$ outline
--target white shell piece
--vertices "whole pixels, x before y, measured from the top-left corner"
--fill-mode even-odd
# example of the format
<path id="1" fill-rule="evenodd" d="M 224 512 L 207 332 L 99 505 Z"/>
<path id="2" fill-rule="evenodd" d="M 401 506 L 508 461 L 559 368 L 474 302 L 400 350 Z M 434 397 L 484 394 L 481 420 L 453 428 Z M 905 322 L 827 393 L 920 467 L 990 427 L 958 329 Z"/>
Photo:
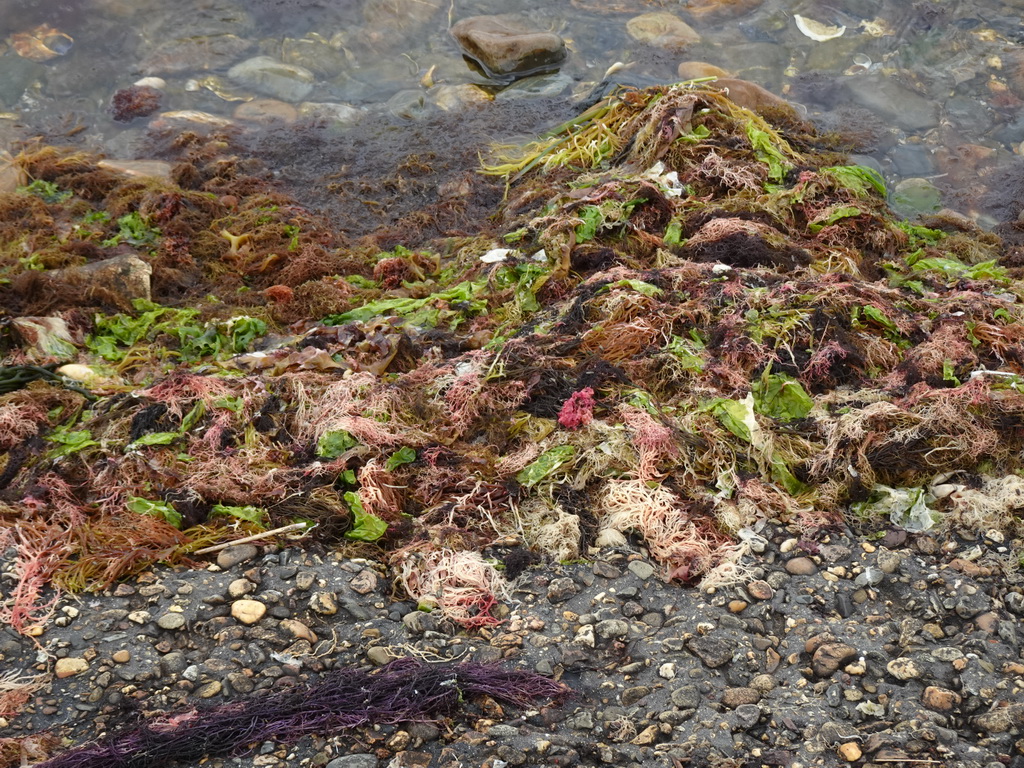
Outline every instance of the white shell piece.
<path id="1" fill-rule="evenodd" d="M 489 251 L 480 257 L 480 261 L 484 263 L 490 264 L 502 262 L 506 260 L 509 254 L 513 253 L 513 249 L 503 248 L 497 248 Z"/>
<path id="2" fill-rule="evenodd" d="M 818 42 L 822 42 L 842 36 L 846 30 L 846 26 L 833 26 L 795 14 L 793 17 L 800 32 L 809 38 Z"/>

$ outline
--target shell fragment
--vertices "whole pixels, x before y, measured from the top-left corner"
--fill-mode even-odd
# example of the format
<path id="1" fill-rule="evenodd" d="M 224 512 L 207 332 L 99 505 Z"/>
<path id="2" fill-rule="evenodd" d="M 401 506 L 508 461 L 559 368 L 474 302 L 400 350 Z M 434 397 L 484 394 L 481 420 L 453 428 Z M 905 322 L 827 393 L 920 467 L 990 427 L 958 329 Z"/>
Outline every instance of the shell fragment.
<path id="1" fill-rule="evenodd" d="M 818 42 L 822 42 L 842 36 L 846 30 L 846 26 L 833 26 L 799 15 L 794 15 L 794 19 L 798 28 L 802 34 L 809 38 Z"/>

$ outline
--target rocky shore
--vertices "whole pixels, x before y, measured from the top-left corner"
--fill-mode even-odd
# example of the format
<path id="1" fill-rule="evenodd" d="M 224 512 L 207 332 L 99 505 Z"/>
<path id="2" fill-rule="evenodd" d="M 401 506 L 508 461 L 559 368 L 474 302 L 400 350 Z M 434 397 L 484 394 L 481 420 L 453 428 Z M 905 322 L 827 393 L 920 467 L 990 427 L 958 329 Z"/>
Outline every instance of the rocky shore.
<path id="1" fill-rule="evenodd" d="M 1024 592 L 1000 537 L 942 545 L 926 535 L 870 542 L 838 529 L 811 548 L 797 530 L 768 525 L 760 535 L 748 582 L 711 593 L 664 583 L 640 549 L 605 551 L 589 562 L 529 568 L 514 581 L 500 627 L 467 634 L 451 622 L 391 597 L 391 583 L 374 562 L 245 545 L 223 551 L 205 570 L 157 569 L 106 593 L 64 602 L 46 636 L 56 658 L 54 683 L 4 728 L 11 737 L 49 733 L 75 745 L 95 738 L 123 719 L 126 706 L 153 712 L 211 705 L 287 688 L 344 665 L 378 666 L 407 655 L 426 661 L 498 661 L 562 680 L 574 697 L 527 712 L 477 701 L 453 719 L 306 737 L 294 744 L 257 743 L 252 754 L 207 765 L 371 767 L 484 766 L 725 766 L 942 765 L 987 768 L 1024 765 L 1021 618 Z M 5 669 L 31 675 L 42 669 L 31 641 L 7 635 L 0 646 Z"/>

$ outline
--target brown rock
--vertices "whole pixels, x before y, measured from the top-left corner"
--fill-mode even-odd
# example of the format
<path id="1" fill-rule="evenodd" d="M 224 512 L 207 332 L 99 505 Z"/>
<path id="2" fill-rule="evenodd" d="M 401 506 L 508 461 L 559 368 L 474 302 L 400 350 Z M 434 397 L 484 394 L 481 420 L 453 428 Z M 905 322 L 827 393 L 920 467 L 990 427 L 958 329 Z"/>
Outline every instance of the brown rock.
<path id="1" fill-rule="evenodd" d="M 680 63 L 677 69 L 677 73 L 680 80 L 688 80 L 709 77 L 727 78 L 731 76 L 727 71 L 709 63 L 697 61 L 686 61 Z"/>
<path id="2" fill-rule="evenodd" d="M 746 589 L 752 598 L 759 600 L 767 600 L 772 598 L 774 593 L 770 585 L 766 582 L 762 580 L 754 580 L 746 584 Z"/>
<path id="3" fill-rule="evenodd" d="M 935 686 L 928 686 L 923 691 L 921 700 L 923 705 L 929 709 L 939 712 L 948 712 L 960 705 L 962 700 L 960 695 L 950 690 Z"/>
<path id="4" fill-rule="evenodd" d="M 791 105 L 783 99 L 760 86 L 749 81 L 736 78 L 720 78 L 713 84 L 718 87 L 727 89 L 729 99 L 739 106 L 758 112 L 767 108 L 792 110 Z"/>
<path id="5" fill-rule="evenodd" d="M 233 114 L 235 119 L 259 123 L 265 125 L 284 125 L 294 123 L 298 118 L 298 110 L 290 104 L 276 99 L 256 99 L 240 104 L 235 110 Z"/>
<path id="6" fill-rule="evenodd" d="M 236 601 L 232 604 L 231 611 L 231 615 L 242 624 L 251 625 L 256 623 L 265 615 L 267 608 L 265 604 L 257 600 L 241 599 Z"/>
<path id="7" fill-rule="evenodd" d="M 297 639 L 304 640 L 314 645 L 318 640 L 317 635 L 306 625 L 298 620 L 290 619 L 283 619 L 279 625 Z"/>
<path id="8" fill-rule="evenodd" d="M 1024 727 L 1024 704 L 1017 703 L 1006 706 L 998 707 L 975 718 L 975 723 L 977 728 L 988 733 L 1004 733 L 1014 729 Z"/>
<path id="9" fill-rule="evenodd" d="M 825 644 L 838 642 L 838 638 L 830 632 L 822 632 L 809 638 L 805 643 L 804 649 L 806 653 L 813 655 L 820 646 Z"/>
<path id="10" fill-rule="evenodd" d="M 350 582 L 350 587 L 357 593 L 361 595 L 366 595 L 373 591 L 377 588 L 378 579 L 376 574 L 372 569 L 366 568 L 359 572 Z"/>
<path id="11" fill-rule="evenodd" d="M 122 172 L 126 175 L 139 178 L 158 178 L 164 181 L 169 181 L 172 168 L 171 164 L 162 161 L 128 160 L 106 159 L 98 163 L 99 167 Z"/>
<path id="12" fill-rule="evenodd" d="M 740 706 L 750 704 L 756 704 L 761 700 L 761 695 L 760 691 L 752 687 L 727 688 L 723 693 L 721 703 L 726 707 L 730 709 L 734 709 Z"/>
<path id="13" fill-rule="evenodd" d="M 826 643 L 818 648 L 814 653 L 812 659 L 812 667 L 815 675 L 824 678 L 830 677 L 834 673 L 846 662 L 857 655 L 857 650 L 851 646 L 843 643 Z"/>
<path id="14" fill-rule="evenodd" d="M 131 660 L 131 655 L 129 651 L 125 650 L 120 650 L 112 653 L 112 659 L 115 663 L 119 663 L 121 664 L 126 663 Z"/>
<path id="15" fill-rule="evenodd" d="M 639 42 L 661 48 L 677 49 L 700 42 L 700 35 L 687 24 L 677 17 L 670 13 L 661 10 L 636 16 L 628 21 L 626 27 L 629 36 Z"/>
<path id="16" fill-rule="evenodd" d="M 740 613 L 748 607 L 748 603 L 744 601 L 740 600 L 733 600 L 728 603 L 728 610 L 733 613 Z"/>
<path id="17" fill-rule="evenodd" d="M 57 678 L 67 678 L 81 673 L 88 669 L 88 663 L 84 658 L 67 657 L 56 660 L 54 668 L 54 673 Z"/>
<path id="18" fill-rule="evenodd" d="M 685 10 L 694 18 L 701 21 L 707 21 L 729 19 L 746 14 L 758 8 L 764 0 L 687 0 L 684 5 Z"/>
<path id="19" fill-rule="evenodd" d="M 785 566 L 785 570 L 792 575 L 811 575 L 817 573 L 817 566 L 814 561 L 807 557 L 795 557 L 786 562 Z"/>
<path id="20" fill-rule="evenodd" d="M 846 742 L 838 747 L 837 751 L 842 758 L 849 762 L 854 762 L 860 759 L 862 755 L 862 751 L 859 745 L 855 742 Z"/>
<path id="21" fill-rule="evenodd" d="M 450 32 L 466 54 L 478 62 L 490 75 L 501 77 L 511 75 L 522 76 L 559 65 L 566 57 L 565 41 L 554 33 L 529 27 L 512 15 L 494 16 L 477 16 L 464 19 L 452 26 Z"/>

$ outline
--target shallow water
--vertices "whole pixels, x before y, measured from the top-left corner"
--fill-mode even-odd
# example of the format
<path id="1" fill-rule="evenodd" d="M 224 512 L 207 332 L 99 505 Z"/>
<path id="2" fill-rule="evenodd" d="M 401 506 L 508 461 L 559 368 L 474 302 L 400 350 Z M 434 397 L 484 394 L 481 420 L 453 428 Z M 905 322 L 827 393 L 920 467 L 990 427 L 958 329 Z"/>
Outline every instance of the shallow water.
<path id="1" fill-rule="evenodd" d="M 96 150 L 124 160 L 157 156 L 160 144 L 153 137 L 224 118 L 240 127 L 243 145 L 292 182 L 321 187 L 358 164 L 365 179 L 386 172 L 403 154 L 421 148 L 436 159 L 440 152 L 453 170 L 470 170 L 479 144 L 531 135 L 571 114 L 614 62 L 624 64 L 614 77 L 626 85 L 676 81 L 680 61 L 707 61 L 791 99 L 821 126 L 852 132 L 862 145 L 860 160 L 882 170 L 892 186 L 910 178 L 924 197 L 897 201 L 927 211 L 932 183 L 944 193 L 943 202 L 990 225 L 1019 213 L 994 193 L 1014 174 L 1024 135 L 1024 32 L 1021 0 L 906 2 L 902 0 L 734 0 L 730 2 L 650 0 L 453 0 L 126 0 L 0 1 L 0 146 L 35 135 Z M 559 33 L 571 52 L 559 72 L 503 88 L 469 66 L 448 31 L 452 22 L 471 15 L 519 12 L 534 26 Z M 280 94 L 268 105 L 263 94 L 226 76 L 232 66 L 260 54 L 301 65 L 312 71 L 313 85 Z M 684 48 L 643 44 L 630 38 L 626 22 L 651 11 L 668 11 L 690 24 L 702 40 Z M 146 75 L 162 79 L 160 111 L 123 124 L 110 114 L 111 96 Z M 846 32 L 832 40 L 814 41 L 798 29 L 796 14 Z M 50 60 L 34 61 L 24 55 L 47 43 L 57 50 Z M 36 40 L 15 36 L 34 31 Z"/>

